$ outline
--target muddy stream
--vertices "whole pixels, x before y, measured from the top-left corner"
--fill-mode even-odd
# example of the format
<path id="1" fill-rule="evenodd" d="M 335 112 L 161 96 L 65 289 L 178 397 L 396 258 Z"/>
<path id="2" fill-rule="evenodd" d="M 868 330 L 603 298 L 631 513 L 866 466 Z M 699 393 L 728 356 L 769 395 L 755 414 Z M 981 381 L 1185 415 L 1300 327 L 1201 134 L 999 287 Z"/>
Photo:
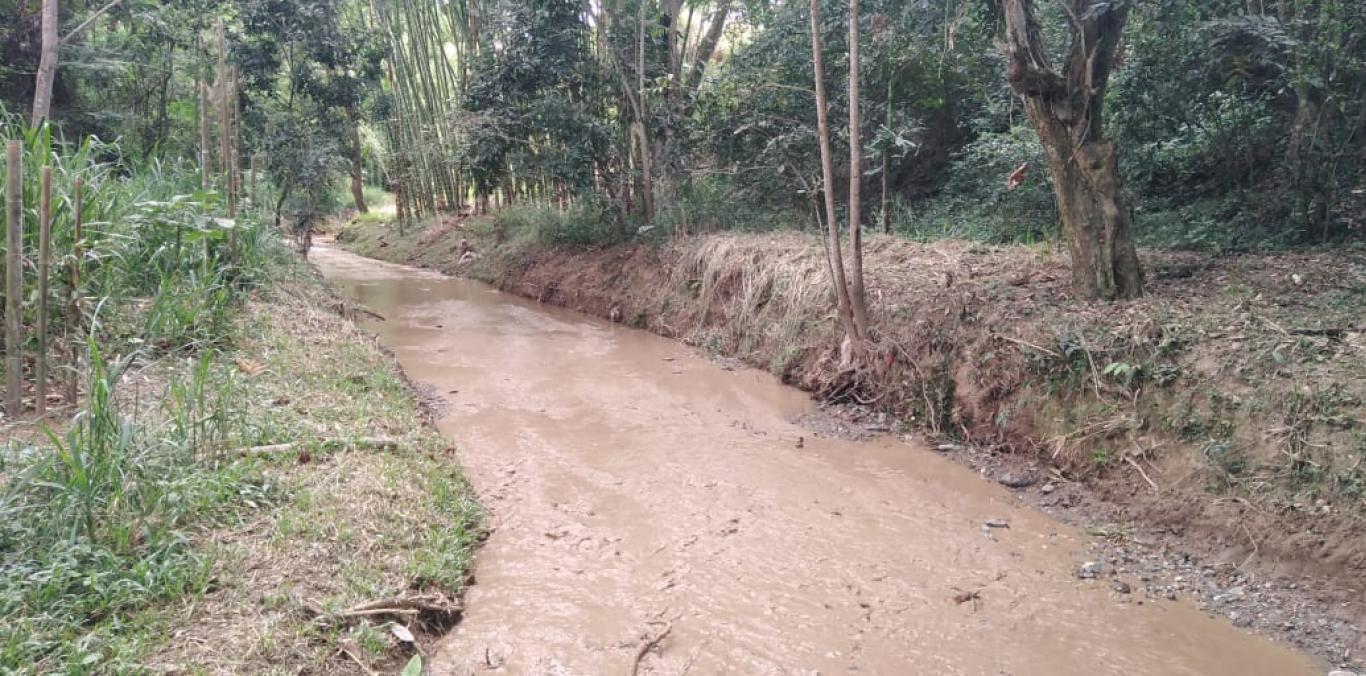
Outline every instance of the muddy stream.
<path id="1" fill-rule="evenodd" d="M 683 344 L 505 294 L 479 283 L 368 259 L 320 246 L 312 258 L 341 293 L 388 318 L 368 323 L 413 379 L 445 395 L 450 407 L 439 423 L 488 511 L 493 533 L 479 554 L 464 620 L 428 655 L 428 673 L 445 674 L 834 674 L 1316 674 L 1311 660 L 1180 603 L 1118 593 L 1110 580 L 1079 580 L 1086 536 L 1017 501 L 1007 490 L 925 448 L 893 438 L 861 443 L 818 437 L 791 421 L 814 408 L 807 395 L 755 370 L 726 370 Z"/>

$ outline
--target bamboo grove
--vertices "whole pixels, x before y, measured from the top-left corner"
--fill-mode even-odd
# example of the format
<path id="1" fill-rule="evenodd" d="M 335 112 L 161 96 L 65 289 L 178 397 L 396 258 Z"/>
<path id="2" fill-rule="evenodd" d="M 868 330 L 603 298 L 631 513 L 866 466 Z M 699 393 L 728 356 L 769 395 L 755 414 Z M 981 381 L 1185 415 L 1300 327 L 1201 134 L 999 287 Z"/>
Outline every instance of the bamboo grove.
<path id="1" fill-rule="evenodd" d="M 433 3 L 420 0 L 373 1 L 367 10 L 389 43 L 384 97 L 375 110 L 393 149 L 389 169 L 401 219 L 415 218 L 468 202 L 481 213 L 493 206 L 523 201 L 560 209 L 594 195 L 606 196 L 646 221 L 654 214 L 656 196 L 669 196 L 678 173 L 681 119 L 690 113 L 704 71 L 720 43 L 733 9 L 726 3 L 686 5 L 680 0 L 583 4 L 559 0 L 531 3 L 460 2 Z"/>

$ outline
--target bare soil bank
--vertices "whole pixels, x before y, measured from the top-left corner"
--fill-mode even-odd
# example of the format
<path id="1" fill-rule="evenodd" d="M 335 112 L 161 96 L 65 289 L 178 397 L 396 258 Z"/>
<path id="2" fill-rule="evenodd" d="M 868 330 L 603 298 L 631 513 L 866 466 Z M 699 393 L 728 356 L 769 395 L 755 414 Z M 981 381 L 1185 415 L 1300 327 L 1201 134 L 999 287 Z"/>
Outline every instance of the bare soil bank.
<path id="1" fill-rule="evenodd" d="M 497 247 L 488 223 L 445 223 L 404 235 L 385 224 L 350 225 L 339 238 L 358 253 L 482 278 L 512 292 L 638 326 L 780 374 L 784 380 L 854 412 L 866 429 L 913 427 L 963 447 L 950 451 L 1061 517 L 1093 526 L 1101 558 L 1139 573 L 1149 594 L 1192 594 L 1235 622 L 1278 633 L 1337 664 L 1359 663 L 1366 550 L 1362 517 L 1366 510 L 1366 338 L 1360 315 L 1366 306 L 1366 257 L 1361 252 L 1227 257 L 1145 251 L 1150 295 L 1140 301 L 1111 304 L 1070 301 L 1065 258 L 1048 249 L 876 238 L 869 243 L 866 267 L 880 350 L 876 367 L 855 383 L 842 377 L 835 362 L 838 338 L 819 240 L 800 233 L 722 234 L 585 251 L 553 249 L 514 237 Z"/>

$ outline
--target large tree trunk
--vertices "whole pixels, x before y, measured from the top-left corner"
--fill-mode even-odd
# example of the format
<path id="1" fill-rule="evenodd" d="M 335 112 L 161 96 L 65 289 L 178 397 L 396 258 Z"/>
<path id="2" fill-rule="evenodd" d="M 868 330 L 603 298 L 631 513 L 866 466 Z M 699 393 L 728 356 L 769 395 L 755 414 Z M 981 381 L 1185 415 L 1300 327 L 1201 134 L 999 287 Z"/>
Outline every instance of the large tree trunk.
<path id="1" fill-rule="evenodd" d="M 1134 298 L 1142 294 L 1142 277 L 1134 242 L 1132 214 L 1118 176 L 1116 147 L 1103 134 L 1103 104 L 1109 73 L 1114 64 L 1128 10 L 1127 5 L 1093 6 L 1092 0 L 1064 0 L 1071 18 L 1072 39 L 1063 76 L 1052 70 L 1034 14 L 1032 0 L 1003 0 L 1009 84 L 1024 99 L 1026 111 L 1038 132 L 1053 180 L 1055 200 L 1071 253 L 1074 295 L 1084 299 Z"/>
<path id="2" fill-rule="evenodd" d="M 1052 177 L 1056 205 L 1066 234 L 1072 265 L 1073 294 L 1081 298 L 1132 298 L 1142 294 L 1141 274 L 1136 254 L 1130 210 L 1118 180 L 1115 146 L 1110 141 L 1090 142 L 1077 146 L 1072 144 L 1068 136 L 1055 131 L 1056 137 L 1044 143 L 1047 161 Z"/>
<path id="3" fill-rule="evenodd" d="M 58 0 L 42 0 L 41 19 L 41 44 L 40 61 L 36 75 L 31 121 L 31 125 L 35 127 L 50 117 L 51 100 L 59 56 L 60 38 L 58 34 Z"/>

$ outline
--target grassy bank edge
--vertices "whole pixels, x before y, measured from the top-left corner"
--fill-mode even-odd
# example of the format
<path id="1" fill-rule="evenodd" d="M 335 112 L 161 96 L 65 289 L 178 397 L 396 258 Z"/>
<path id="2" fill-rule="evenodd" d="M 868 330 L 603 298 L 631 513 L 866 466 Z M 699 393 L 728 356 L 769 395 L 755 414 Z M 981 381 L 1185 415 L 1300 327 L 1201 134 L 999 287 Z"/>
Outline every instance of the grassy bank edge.
<path id="1" fill-rule="evenodd" d="M 459 620 L 461 595 L 470 577 L 473 554 L 483 536 L 483 514 L 454 459 L 454 449 L 433 427 L 435 412 L 377 340 L 340 315 L 344 304 L 312 270 L 302 269 L 247 305 L 238 325 L 242 340 L 233 362 L 237 371 L 249 370 L 246 401 L 253 402 L 264 426 L 277 429 L 261 445 L 294 444 L 287 452 L 255 460 L 281 497 L 272 507 L 252 513 L 233 526 L 207 530 L 195 537 L 198 546 L 215 551 L 215 585 L 205 593 L 159 612 L 177 629 L 147 662 L 152 669 L 196 673 L 394 673 Z"/>
<path id="2" fill-rule="evenodd" d="M 431 424 L 433 412 L 378 343 L 338 313 L 342 303 L 310 268 L 295 262 L 284 265 L 234 310 L 228 337 L 220 348 L 176 354 L 134 364 L 111 378 L 110 419 L 136 457 L 112 461 L 127 487 L 94 495 L 94 518 L 105 520 L 120 540 L 94 548 L 75 537 L 60 549 L 16 555 L 5 593 L 12 608 L 0 663 L 19 673 L 364 673 L 396 670 L 458 620 L 460 599 L 482 531 L 482 513 L 453 458 L 453 450 Z M 54 451 L 39 437 L 10 450 L 43 458 Z M 12 454 L 3 468 L 15 478 L 27 462 Z M 148 528 L 165 529 L 154 550 L 145 548 Z M 129 510 L 116 503 L 149 499 L 156 503 Z M 163 523 L 128 522 L 126 514 L 142 514 Z M 395 612 L 355 612 L 356 607 L 392 607 Z M 416 643 L 399 639 L 407 628 Z"/>

